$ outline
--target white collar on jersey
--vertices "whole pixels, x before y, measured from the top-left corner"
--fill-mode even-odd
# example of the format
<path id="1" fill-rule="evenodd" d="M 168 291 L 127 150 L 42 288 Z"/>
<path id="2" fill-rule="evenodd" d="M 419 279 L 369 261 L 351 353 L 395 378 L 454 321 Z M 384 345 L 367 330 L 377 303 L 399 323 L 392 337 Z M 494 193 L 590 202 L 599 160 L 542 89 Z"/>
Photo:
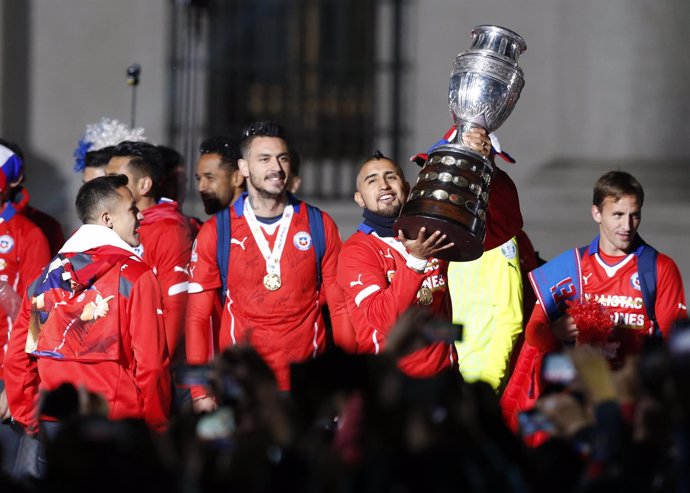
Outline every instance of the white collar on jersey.
<path id="1" fill-rule="evenodd" d="M 139 259 L 139 257 L 133 248 L 124 241 L 119 235 L 109 228 L 105 226 L 93 224 L 85 224 L 80 227 L 67 241 L 57 253 L 78 253 L 104 246 L 113 246 L 128 251 Z"/>
<path id="2" fill-rule="evenodd" d="M 635 255 L 634 253 L 628 254 L 625 258 L 618 262 L 614 265 L 608 265 L 600 256 L 598 252 L 594 256 L 599 265 L 603 268 L 608 278 L 612 278 L 620 269 L 632 260 Z"/>

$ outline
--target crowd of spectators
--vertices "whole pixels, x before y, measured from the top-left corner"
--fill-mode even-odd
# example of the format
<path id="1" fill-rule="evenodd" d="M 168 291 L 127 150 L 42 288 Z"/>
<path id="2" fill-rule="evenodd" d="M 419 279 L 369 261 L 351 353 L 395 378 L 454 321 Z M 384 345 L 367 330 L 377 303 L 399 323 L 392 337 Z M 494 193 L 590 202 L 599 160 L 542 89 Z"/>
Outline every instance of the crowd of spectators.
<path id="1" fill-rule="evenodd" d="M 575 367 L 573 382 L 554 379 L 523 423 L 523 434 L 541 433 L 540 446 L 530 447 L 504 425 L 495 392 L 485 382 L 465 383 L 457 371 L 448 371 L 428 379 L 413 379 L 400 372 L 394 362 L 426 337 L 423 328 L 434 321 L 415 309 L 401 318 L 393 331 L 387 351 L 381 355 L 353 355 L 334 349 L 293 368 L 291 393 L 279 392 L 273 373 L 252 348 L 241 346 L 228 349 L 209 366 L 178 367 L 178 377 L 190 384 L 206 383 L 220 402 L 216 412 L 199 415 L 183 409 L 164 434 L 152 435 L 142 420 L 108 421 L 98 397 L 67 385 L 43 397 L 43 405 L 66 424 L 48 448 L 48 466 L 45 478 L 15 481 L 3 476 L 0 489 L 7 492 L 149 491 L 190 492 L 242 491 L 251 492 L 300 491 L 366 492 L 371 491 L 566 492 L 666 492 L 687 491 L 690 418 L 690 326 L 679 323 L 668 343 L 649 338 L 641 355 L 628 358 L 623 368 L 612 372 L 600 350 L 583 345 L 564 352 Z M 556 375 L 567 379 L 567 370 Z"/>

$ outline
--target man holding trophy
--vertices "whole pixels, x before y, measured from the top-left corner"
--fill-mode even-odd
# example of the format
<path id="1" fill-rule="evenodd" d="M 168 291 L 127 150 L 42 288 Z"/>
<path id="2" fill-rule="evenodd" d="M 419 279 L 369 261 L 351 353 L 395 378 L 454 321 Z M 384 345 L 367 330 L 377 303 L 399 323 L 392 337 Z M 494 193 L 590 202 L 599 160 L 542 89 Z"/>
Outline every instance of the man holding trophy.
<path id="1" fill-rule="evenodd" d="M 456 58 L 450 80 L 449 104 L 457 129 L 453 141 L 432 150 L 419 176 L 415 187 L 411 192 L 399 165 L 377 152 L 359 168 L 355 200 L 364 210 L 364 220 L 355 234 L 344 244 L 339 257 L 337 281 L 345 294 L 360 353 L 378 353 L 384 349 L 388 333 L 400 315 L 413 305 L 427 306 L 435 314 L 450 320 L 450 302 L 447 286 L 447 260 L 461 261 L 477 259 L 483 253 L 489 198 L 489 186 L 494 176 L 494 168 L 491 158 L 492 145 L 488 133 L 499 127 L 512 111 L 524 82 L 522 71 L 517 65 L 517 59 L 526 47 L 521 37 L 509 30 L 494 26 L 479 26 L 472 31 L 473 44 L 470 50 L 462 53 Z M 398 366 L 408 375 L 422 377 L 432 375 L 457 364 L 457 356 L 452 342 L 427 340 L 428 345 L 401 359 Z M 515 227 L 519 230 L 523 224 L 518 207 Z"/>
<path id="2" fill-rule="evenodd" d="M 410 188 L 399 165 L 378 151 L 362 164 L 357 175 L 355 201 L 363 210 L 363 221 L 354 235 L 345 242 L 339 255 L 337 282 L 345 294 L 348 312 L 354 329 L 358 352 L 378 354 L 385 349 L 388 333 L 399 317 L 409 308 L 416 305 L 429 308 L 433 314 L 445 320 L 451 320 L 451 309 L 447 286 L 447 262 L 436 257 L 454 245 L 441 231 L 428 231 L 422 227 L 415 238 L 408 238 L 399 230 L 395 231 L 393 225 L 408 197 Z M 411 377 L 430 377 L 456 364 L 457 358 L 453 342 L 428 340 L 428 345 L 402 358 L 399 362 L 400 369 Z M 490 140 L 483 129 L 474 129 L 465 135 L 463 141 L 479 153 L 488 156 L 491 148 Z"/>
<path id="3" fill-rule="evenodd" d="M 441 258 L 452 261 L 467 261 L 477 259 L 483 254 L 489 221 L 489 194 L 496 171 L 488 152 L 492 149 L 489 141 L 486 148 L 478 149 L 465 142 L 465 135 L 473 129 L 482 129 L 487 135 L 499 128 L 512 112 L 524 84 L 523 72 L 516 62 L 526 47 L 524 40 L 514 32 L 498 26 L 477 26 L 472 31 L 473 42 L 470 50 L 460 53 L 454 61 L 449 87 L 449 106 L 457 129 L 454 140 L 432 150 L 396 223 L 395 229 L 401 229 L 407 237 L 415 237 L 422 226 L 427 230 L 441 230 L 455 245 L 439 253 Z M 487 248 L 493 248 L 510 239 L 510 235 L 502 241 Z M 505 217 L 494 217 L 493 220 L 505 221 Z M 516 232 L 522 227 L 520 216 L 518 224 Z"/>

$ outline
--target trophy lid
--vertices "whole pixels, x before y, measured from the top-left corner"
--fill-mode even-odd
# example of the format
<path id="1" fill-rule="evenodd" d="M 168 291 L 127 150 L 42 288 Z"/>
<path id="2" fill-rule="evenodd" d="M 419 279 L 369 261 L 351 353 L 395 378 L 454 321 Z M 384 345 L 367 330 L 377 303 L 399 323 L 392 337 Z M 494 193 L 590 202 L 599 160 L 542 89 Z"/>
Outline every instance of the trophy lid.
<path id="1" fill-rule="evenodd" d="M 473 43 L 469 51 L 489 51 L 500 56 L 506 57 L 516 63 L 519 57 L 526 49 L 526 43 L 520 35 L 509 29 L 500 26 L 490 25 L 481 25 L 475 27 L 472 31 Z"/>

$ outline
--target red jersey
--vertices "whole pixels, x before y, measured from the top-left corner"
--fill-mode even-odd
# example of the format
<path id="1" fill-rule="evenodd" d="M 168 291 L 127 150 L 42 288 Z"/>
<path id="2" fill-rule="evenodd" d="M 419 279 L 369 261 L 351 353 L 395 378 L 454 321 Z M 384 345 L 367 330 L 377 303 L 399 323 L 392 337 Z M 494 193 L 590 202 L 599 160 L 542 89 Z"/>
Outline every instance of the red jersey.
<path id="1" fill-rule="evenodd" d="M 355 332 L 359 352 L 377 354 L 384 349 L 388 333 L 400 315 L 413 305 L 419 303 L 418 292 L 423 287 L 430 289 L 434 298 L 429 307 L 434 313 L 447 320 L 451 319 L 450 299 L 447 287 L 447 262 L 435 258 L 429 261 L 423 274 L 407 266 L 405 257 L 373 232 L 369 234 L 359 231 L 346 241 L 340 253 L 338 265 L 338 283 L 345 294 L 348 309 Z M 430 376 L 454 365 L 457 360 L 454 344 L 434 343 L 399 360 L 399 368 L 409 376 L 422 377 Z"/>
<path id="2" fill-rule="evenodd" d="M 582 284 L 583 296 L 587 299 L 594 299 L 606 306 L 614 313 L 614 322 L 623 328 L 613 335 L 604 347 L 608 359 L 615 366 L 620 365 L 626 355 L 640 351 L 643 338 L 639 335 L 651 333 L 652 325 L 643 302 L 638 275 L 637 257 L 634 253 L 618 257 L 609 256 L 599 251 L 591 256 L 586 251 L 581 260 Z M 526 327 L 525 344 L 520 352 L 515 371 L 501 399 L 501 406 L 507 422 L 513 429 L 517 429 L 517 413 L 532 406 L 543 390 L 539 379 L 541 364 L 544 354 L 558 348 L 561 343 L 554 337 L 544 310 L 538 302 Z M 667 335 L 675 320 L 688 317 L 681 275 L 673 260 L 662 253 L 658 253 L 656 265 L 657 274 L 655 312 L 657 323 L 663 335 Z"/>
<path id="3" fill-rule="evenodd" d="M 163 314 L 169 353 L 172 358 L 184 333 L 184 323 L 187 299 L 188 275 L 188 265 L 191 253 L 192 235 L 188 219 L 179 212 L 176 203 L 171 201 L 164 201 L 143 211 L 144 219 L 139 230 L 141 245 L 135 249 L 140 256 L 153 270 L 159 282 L 163 298 Z"/>
<path id="4" fill-rule="evenodd" d="M 47 240 L 41 230 L 24 216 L 16 213 L 10 204 L 5 204 L 0 219 L 0 281 L 6 282 L 22 298 L 30 282 L 37 277 L 50 260 L 49 248 Z M 12 320 L 0 306 L 0 379 L 3 374 L 3 362 L 9 336 L 12 330 Z"/>
<path id="5" fill-rule="evenodd" d="M 592 255 L 586 253 L 582 256 L 581 263 L 583 296 L 586 300 L 595 299 L 601 304 L 608 307 L 613 315 L 615 325 L 621 329 L 604 347 L 608 359 L 615 363 L 620 363 L 625 354 L 639 352 L 641 348 L 642 338 L 635 335 L 652 333 L 652 323 L 644 306 L 638 275 L 637 256 L 633 253 L 624 256 L 612 257 L 605 254 L 600 250 Z M 681 275 L 675 263 L 666 255 L 659 253 L 657 257 L 657 280 L 655 310 L 656 319 L 663 336 L 667 335 L 675 320 L 688 317 Z M 543 309 L 536 309 L 533 313 L 526 329 L 526 340 L 532 345 L 542 350 L 547 351 L 559 345 L 551 332 L 549 323 Z"/>
<path id="6" fill-rule="evenodd" d="M 264 258 L 255 240 L 243 211 L 246 193 L 230 207 L 231 225 L 230 258 L 227 280 L 227 293 L 221 319 L 219 346 L 221 350 L 230 345 L 249 343 L 274 371 L 280 389 L 289 390 L 289 364 L 314 357 L 325 349 L 325 329 L 320 302 L 320 290 L 317 284 L 316 256 L 311 236 L 306 203 L 290 197 L 294 212 L 287 233 L 280 263 L 281 288 L 269 291 L 264 284 L 267 268 Z M 204 364 L 213 356 L 210 316 L 212 310 L 207 306 L 200 310 L 204 292 L 215 292 L 222 286 L 217 260 L 217 234 L 216 215 L 203 224 L 195 242 L 190 263 L 189 312 L 186 330 L 187 358 L 190 364 Z M 325 291 L 334 331 L 349 323 L 342 293 L 336 284 L 336 264 L 341 243 L 336 225 L 327 213 L 322 213 L 326 247 L 321 264 L 322 280 L 321 288 Z M 269 247 L 273 249 L 277 234 L 278 224 L 260 225 Z M 193 394 L 199 396 L 199 388 Z"/>
<path id="7" fill-rule="evenodd" d="M 163 324 L 160 288 L 150 268 L 134 256 L 131 248 L 103 244 L 115 235 L 109 228 L 86 224 L 67 243 L 89 236 L 102 245 L 77 254 L 63 254 L 56 258 L 37 279 L 25 299 L 9 344 L 6 365 L 6 389 L 13 417 L 26 427 L 35 428 L 38 396 L 42 390 L 52 390 L 67 382 L 99 394 L 108 402 L 110 419 L 141 418 L 155 430 L 162 430 L 166 425 L 170 402 L 169 361 Z M 84 291 L 72 291 L 69 282 L 64 282 L 64 258 L 72 259 L 72 265 L 87 271 L 96 265 L 93 277 Z"/>

